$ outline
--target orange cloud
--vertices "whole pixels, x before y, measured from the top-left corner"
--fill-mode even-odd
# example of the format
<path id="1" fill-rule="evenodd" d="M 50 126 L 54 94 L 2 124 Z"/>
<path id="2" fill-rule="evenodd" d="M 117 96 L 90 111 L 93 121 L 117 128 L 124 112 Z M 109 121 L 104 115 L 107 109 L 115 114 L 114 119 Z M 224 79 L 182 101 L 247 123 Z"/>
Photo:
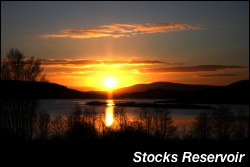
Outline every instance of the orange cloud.
<path id="1" fill-rule="evenodd" d="M 61 34 L 44 34 L 39 36 L 42 38 L 92 38 L 107 37 L 111 37 L 115 38 L 133 36 L 139 34 L 146 34 L 161 33 L 175 31 L 193 30 L 197 30 L 201 29 L 201 26 L 192 26 L 188 24 L 176 23 L 171 23 L 173 22 L 169 23 L 164 23 L 152 24 L 148 23 L 144 24 L 118 24 L 106 25 L 100 26 L 96 28 L 82 29 L 68 29 L 60 30 Z"/>
<path id="2" fill-rule="evenodd" d="M 239 76 L 241 75 L 235 74 L 209 74 L 207 75 L 196 75 L 199 77 L 232 77 Z"/>
<path id="3" fill-rule="evenodd" d="M 237 69 L 246 68 L 248 67 L 238 66 L 234 66 L 236 65 L 231 66 L 223 65 L 201 65 L 197 66 L 181 66 L 177 67 L 159 68 L 154 68 L 140 69 L 139 71 L 142 73 L 160 73 L 177 72 L 198 72 L 211 71 L 215 71 L 225 69 Z"/>
<path id="4" fill-rule="evenodd" d="M 74 59 L 41 59 L 42 65 L 47 66 L 47 67 L 50 66 L 56 67 L 54 66 L 61 67 L 69 66 L 76 67 L 88 65 L 150 65 L 167 64 L 171 64 L 170 62 L 166 62 L 155 60 L 129 60 L 125 61 L 113 60 L 92 60 Z"/>

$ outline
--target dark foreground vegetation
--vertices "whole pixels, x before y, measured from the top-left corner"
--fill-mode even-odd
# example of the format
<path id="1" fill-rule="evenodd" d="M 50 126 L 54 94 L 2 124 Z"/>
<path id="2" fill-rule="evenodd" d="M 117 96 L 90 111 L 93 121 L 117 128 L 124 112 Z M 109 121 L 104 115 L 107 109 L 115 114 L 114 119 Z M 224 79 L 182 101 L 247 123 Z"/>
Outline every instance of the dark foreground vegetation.
<path id="1" fill-rule="evenodd" d="M 196 117 L 191 127 L 182 127 L 182 128 L 174 126 L 170 110 L 165 107 L 138 107 L 138 120 L 129 120 L 126 115 L 127 107 L 120 106 L 116 106 L 114 110 L 114 122 L 112 126 L 106 126 L 105 121 L 105 113 L 101 114 L 97 114 L 97 108 L 94 106 L 88 106 L 82 107 L 78 104 L 73 108 L 71 113 L 66 116 L 62 116 L 56 115 L 52 116 L 44 111 L 38 109 L 39 101 L 28 99 L 2 99 L 1 112 L 1 133 L 2 139 L 21 140 L 73 140 L 96 139 L 152 139 L 190 140 L 244 140 L 249 138 L 249 114 L 240 110 L 236 112 L 231 111 L 226 107 L 221 107 L 211 110 L 201 112 Z"/>
<path id="2" fill-rule="evenodd" d="M 83 108 L 76 104 L 71 113 L 65 117 L 57 116 L 52 116 L 44 111 L 34 110 L 38 105 L 37 101 L 24 100 L 9 101 L 2 100 L 1 111 L 1 146 L 2 150 L 8 158 L 12 159 L 11 157 L 17 159 L 19 163 L 32 165 L 32 163 L 25 161 L 28 157 L 44 165 L 48 163 L 54 163 L 57 165 L 66 165 L 74 166 L 80 163 L 84 166 L 93 166 L 97 165 L 112 166 L 152 166 L 152 164 L 138 163 L 133 163 L 134 152 L 138 151 L 157 154 L 166 152 L 181 155 L 184 151 L 188 151 L 196 153 L 233 153 L 240 152 L 248 155 L 249 125 L 249 116 L 241 111 L 237 112 L 233 112 L 224 107 L 219 108 L 210 113 L 202 112 L 197 116 L 192 127 L 188 128 L 178 128 L 174 126 L 170 111 L 166 108 L 155 108 L 143 107 L 138 110 L 140 120 L 134 121 L 129 121 L 126 116 L 126 107 L 115 107 L 115 122 L 113 127 L 106 127 L 104 119 L 104 115 L 98 115 L 94 106 L 84 107 Z M 183 167 L 183 163 L 167 163 L 167 166 L 175 166 L 178 164 Z M 249 162 L 247 158 L 240 166 L 247 166 Z M 235 164 L 226 163 L 227 166 L 235 166 Z M 185 166 L 193 166 L 193 164 L 185 163 Z M 197 163 L 203 166 L 208 164 Z M 164 163 L 160 165 L 166 166 Z M 221 166 L 226 164 L 219 164 Z"/>

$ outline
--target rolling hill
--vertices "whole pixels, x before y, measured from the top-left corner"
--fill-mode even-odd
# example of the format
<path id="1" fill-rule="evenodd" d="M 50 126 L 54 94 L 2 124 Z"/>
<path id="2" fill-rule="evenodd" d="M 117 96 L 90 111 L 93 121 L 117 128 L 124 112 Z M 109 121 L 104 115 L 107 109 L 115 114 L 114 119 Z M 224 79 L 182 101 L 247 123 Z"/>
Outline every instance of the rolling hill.
<path id="1" fill-rule="evenodd" d="M 243 81 L 238 81 L 225 86 L 219 86 L 197 85 L 191 85 L 175 83 L 163 82 L 159 82 L 148 84 L 140 84 L 129 87 L 119 89 L 115 92 L 116 98 L 135 98 L 168 99 L 172 99 L 171 102 L 178 103 L 201 103 L 232 104 L 249 104 L 250 97 L 249 94 L 249 80 L 241 80 Z"/>
<path id="2" fill-rule="evenodd" d="M 249 104 L 249 80 L 243 80 L 241 81 L 235 82 L 225 86 L 192 85 L 176 83 L 164 82 L 157 82 L 149 84 L 141 84 L 135 85 L 130 87 L 122 88 L 114 92 L 114 98 L 136 98 L 147 99 L 145 98 L 154 99 L 171 99 L 171 102 L 176 103 L 201 103 L 234 104 Z M 1 80 L 1 98 L 24 98 L 47 99 L 58 99 L 62 98 L 67 99 L 75 98 L 84 99 L 107 99 L 107 93 L 98 91 L 83 92 L 68 88 L 59 84 L 44 82 L 13 81 Z"/>
<path id="3" fill-rule="evenodd" d="M 200 85 L 193 85 L 177 83 L 167 82 L 153 82 L 155 83 L 145 84 L 140 84 L 134 85 L 129 87 L 121 88 L 115 91 L 116 94 L 130 93 L 139 92 L 147 91 L 151 89 L 162 89 L 170 91 L 178 91 L 193 92 L 199 90 L 205 89 L 208 88 L 214 87 L 216 86 Z"/>
<path id="4" fill-rule="evenodd" d="M 101 99 L 106 98 L 106 93 L 104 92 L 83 92 L 72 89 L 70 89 L 65 86 L 59 85 L 59 84 L 44 82 L 38 82 L 22 81 L 2 80 L 1 81 L 1 97 L 5 97 L 26 98 L 47 99 L 66 98 L 64 99 L 77 98 L 90 98 L 88 99 L 96 98 Z"/>
<path id="5" fill-rule="evenodd" d="M 205 103 L 224 104 L 249 104 L 250 99 L 249 92 L 250 89 L 249 80 L 243 80 L 241 81 L 235 82 L 230 84 L 226 86 L 223 86 L 205 89 L 204 90 L 196 91 L 186 98 L 180 98 L 174 102 L 181 102 L 200 103 Z"/>

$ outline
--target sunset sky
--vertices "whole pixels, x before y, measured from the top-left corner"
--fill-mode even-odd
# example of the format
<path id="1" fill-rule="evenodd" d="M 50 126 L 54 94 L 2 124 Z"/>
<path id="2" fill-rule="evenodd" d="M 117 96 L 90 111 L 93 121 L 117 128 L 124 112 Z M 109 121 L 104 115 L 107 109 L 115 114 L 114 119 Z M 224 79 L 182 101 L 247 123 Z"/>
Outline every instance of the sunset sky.
<path id="1" fill-rule="evenodd" d="M 42 59 L 42 64 L 48 80 L 52 82 L 81 90 L 105 90 L 108 86 L 104 83 L 111 79 L 116 88 L 128 86 L 140 83 L 148 83 L 160 81 L 194 84 L 219 85 L 225 85 L 243 79 L 249 79 L 249 2 L 166 2 L 162 1 L 156 2 L 40 2 L 1 2 L 1 57 L 4 57 L 10 48 L 18 48 L 27 58 L 32 56 Z"/>

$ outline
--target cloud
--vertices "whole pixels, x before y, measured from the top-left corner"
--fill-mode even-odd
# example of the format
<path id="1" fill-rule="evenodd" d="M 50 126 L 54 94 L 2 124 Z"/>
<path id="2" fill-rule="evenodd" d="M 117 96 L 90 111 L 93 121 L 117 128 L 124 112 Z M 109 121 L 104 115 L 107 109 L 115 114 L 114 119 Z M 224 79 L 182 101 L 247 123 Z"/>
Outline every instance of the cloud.
<path id="1" fill-rule="evenodd" d="M 159 68 L 154 68 L 140 69 L 139 71 L 142 73 L 160 73 L 177 72 L 198 72 L 211 71 L 215 71 L 225 69 L 237 69 L 246 68 L 248 67 L 239 66 L 231 65 L 233 66 L 221 65 L 200 65 L 198 66 L 181 66 L 177 67 Z"/>
<path id="2" fill-rule="evenodd" d="M 54 67 L 55 65 L 62 66 L 77 65 L 84 65 L 99 64 L 99 62 L 95 60 L 90 60 L 74 59 L 41 59 L 41 61 L 42 65 L 49 66 L 53 65 Z"/>
<path id="3" fill-rule="evenodd" d="M 241 75 L 233 74 L 209 74 L 207 75 L 196 75 L 199 77 L 232 77 L 239 76 Z"/>
<path id="4" fill-rule="evenodd" d="M 92 60 L 74 59 L 41 59 L 41 61 L 43 66 L 52 67 L 66 67 L 64 66 L 73 67 L 82 67 L 88 65 L 154 65 L 167 64 L 171 64 L 171 62 L 166 62 L 155 60 L 129 60 L 125 61 L 113 60 Z"/>
<path id="5" fill-rule="evenodd" d="M 96 28 L 76 29 L 68 29 L 60 30 L 61 34 L 47 34 L 39 35 L 39 37 L 44 38 L 92 38 L 107 37 L 111 37 L 115 38 L 132 36 L 140 34 L 146 34 L 161 33 L 175 31 L 193 30 L 197 30 L 201 29 L 201 26 L 192 26 L 188 24 L 169 22 L 171 23 L 162 23 L 152 24 L 148 23 L 144 24 L 119 24 L 103 25 Z"/>

